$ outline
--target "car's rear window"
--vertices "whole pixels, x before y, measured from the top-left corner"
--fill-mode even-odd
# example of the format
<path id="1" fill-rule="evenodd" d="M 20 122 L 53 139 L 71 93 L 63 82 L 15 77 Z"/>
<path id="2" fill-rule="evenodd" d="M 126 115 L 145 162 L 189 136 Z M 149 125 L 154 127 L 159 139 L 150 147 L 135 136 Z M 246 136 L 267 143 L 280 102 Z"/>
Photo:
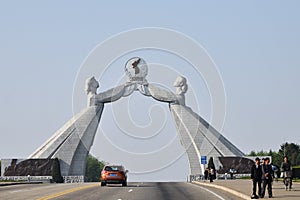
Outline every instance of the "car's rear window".
<path id="1" fill-rule="evenodd" d="M 105 169 L 105 171 L 123 171 L 123 167 L 121 166 L 106 166 Z"/>

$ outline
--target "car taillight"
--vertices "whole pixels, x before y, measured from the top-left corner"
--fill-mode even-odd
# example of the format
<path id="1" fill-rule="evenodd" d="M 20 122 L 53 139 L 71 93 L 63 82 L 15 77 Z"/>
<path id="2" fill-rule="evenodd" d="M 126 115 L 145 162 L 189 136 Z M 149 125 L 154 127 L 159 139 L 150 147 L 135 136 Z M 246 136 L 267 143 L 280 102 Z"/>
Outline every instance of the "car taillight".
<path id="1" fill-rule="evenodd" d="M 108 172 L 104 170 L 100 173 L 103 174 L 109 173 Z"/>

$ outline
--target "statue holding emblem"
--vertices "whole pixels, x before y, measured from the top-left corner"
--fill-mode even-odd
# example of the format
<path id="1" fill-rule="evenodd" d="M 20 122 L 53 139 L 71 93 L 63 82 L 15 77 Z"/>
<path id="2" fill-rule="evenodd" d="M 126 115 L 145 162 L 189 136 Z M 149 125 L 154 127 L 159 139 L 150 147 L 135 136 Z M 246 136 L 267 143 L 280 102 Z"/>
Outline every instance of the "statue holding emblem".
<path id="1" fill-rule="evenodd" d="M 153 84 L 148 84 L 146 77 L 148 73 L 148 67 L 144 59 L 136 57 L 129 59 L 125 65 L 125 71 L 127 78 L 127 82 L 123 85 L 117 87 L 101 93 L 97 94 L 97 89 L 99 85 L 98 81 L 93 77 L 88 78 L 86 82 L 86 90 L 88 94 L 88 106 L 97 105 L 103 103 L 112 102 L 117 100 L 122 97 L 128 96 L 138 89 L 141 93 L 146 96 L 150 96 L 159 101 L 177 104 L 185 105 L 185 98 L 184 96 L 187 91 L 187 82 L 185 77 L 178 76 L 174 83 L 174 87 L 176 88 L 176 92 L 174 93 L 158 86 Z"/>

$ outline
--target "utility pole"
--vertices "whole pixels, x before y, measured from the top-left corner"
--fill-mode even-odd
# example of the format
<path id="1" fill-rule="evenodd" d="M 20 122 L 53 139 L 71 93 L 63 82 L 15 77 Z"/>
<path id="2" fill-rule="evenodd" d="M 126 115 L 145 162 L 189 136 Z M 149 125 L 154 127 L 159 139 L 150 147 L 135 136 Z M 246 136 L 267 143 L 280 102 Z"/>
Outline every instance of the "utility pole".
<path id="1" fill-rule="evenodd" d="M 286 142 L 285 141 L 286 141 L 284 137 L 284 157 L 286 156 Z"/>

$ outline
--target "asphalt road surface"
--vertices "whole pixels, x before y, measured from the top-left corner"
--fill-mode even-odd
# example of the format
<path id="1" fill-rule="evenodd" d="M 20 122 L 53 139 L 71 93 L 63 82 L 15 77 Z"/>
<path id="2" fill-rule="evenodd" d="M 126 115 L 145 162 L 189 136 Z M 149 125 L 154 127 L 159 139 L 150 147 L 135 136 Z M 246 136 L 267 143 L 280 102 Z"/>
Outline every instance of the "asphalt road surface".
<path id="1" fill-rule="evenodd" d="M 82 184 L 38 184 L 7 186 L 0 187 L 0 199 L 19 200 L 29 199 L 48 200 L 46 199 L 65 200 L 73 199 L 76 200 L 178 200 L 197 200 L 201 199 L 206 200 L 235 200 L 240 199 L 230 194 L 217 189 L 208 188 L 189 183 L 176 183 L 172 182 L 150 183 L 146 183 L 128 183 L 128 187 L 123 187 L 120 185 L 109 185 L 105 187 L 100 187 L 99 183 L 95 184 L 86 183 Z"/>

